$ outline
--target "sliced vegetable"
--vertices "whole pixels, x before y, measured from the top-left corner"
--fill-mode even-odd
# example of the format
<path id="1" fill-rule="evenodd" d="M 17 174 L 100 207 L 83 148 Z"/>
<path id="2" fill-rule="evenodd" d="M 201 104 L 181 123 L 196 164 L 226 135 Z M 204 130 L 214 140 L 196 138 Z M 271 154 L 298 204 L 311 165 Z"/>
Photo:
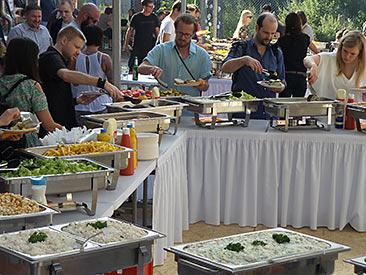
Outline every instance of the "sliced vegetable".
<path id="1" fill-rule="evenodd" d="M 39 231 L 41 232 L 35 232 L 29 237 L 28 242 L 32 243 L 43 242 L 48 238 L 46 237 L 48 237 L 46 233 Z"/>
<path id="2" fill-rule="evenodd" d="M 287 235 L 283 234 L 276 234 L 276 233 L 272 235 L 273 238 L 276 242 L 280 244 L 282 243 L 286 243 L 288 242 L 289 244 L 290 240 L 290 239 Z"/>
<path id="3" fill-rule="evenodd" d="M 97 221 L 93 223 L 87 223 L 87 226 L 91 226 L 95 229 L 102 229 L 106 227 L 107 227 L 107 221 L 103 222 L 99 221 Z"/>
<path id="4" fill-rule="evenodd" d="M 241 252 L 240 251 L 244 250 L 244 246 L 243 246 L 239 243 L 230 243 L 224 248 L 231 251 Z"/>
<path id="5" fill-rule="evenodd" d="M 265 246 L 268 244 L 264 242 L 259 240 L 256 240 L 252 242 L 253 247 L 254 246 L 258 246 L 261 245 L 261 246 Z"/>

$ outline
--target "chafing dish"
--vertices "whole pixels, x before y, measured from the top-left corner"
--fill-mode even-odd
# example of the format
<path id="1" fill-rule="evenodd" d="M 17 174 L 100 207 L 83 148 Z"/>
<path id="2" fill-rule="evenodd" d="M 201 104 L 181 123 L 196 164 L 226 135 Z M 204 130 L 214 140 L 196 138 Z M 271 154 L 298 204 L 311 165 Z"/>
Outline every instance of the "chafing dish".
<path id="1" fill-rule="evenodd" d="M 128 160 L 130 157 L 130 153 L 135 151 L 135 150 L 122 146 L 114 144 L 117 147 L 124 150 L 119 151 L 109 152 L 94 153 L 88 154 L 83 154 L 67 156 L 62 156 L 58 158 L 74 159 L 85 158 L 96 161 L 96 162 L 101 163 L 109 167 L 113 167 L 114 171 L 111 183 L 108 183 L 107 188 L 109 190 L 115 190 L 118 180 L 120 169 L 125 169 L 128 165 Z M 44 157 L 43 154 L 48 150 L 57 148 L 57 146 L 42 146 L 38 147 L 32 147 L 24 149 L 27 152 L 39 157 Z M 51 158 L 50 156 L 46 158 Z"/>
<path id="2" fill-rule="evenodd" d="M 105 189 L 107 186 L 107 178 L 114 169 L 99 163 L 87 159 L 79 158 L 73 158 L 69 160 L 88 162 L 97 164 L 100 168 L 100 170 L 74 173 L 58 174 L 54 174 L 48 175 L 46 194 L 48 195 L 53 194 L 61 194 L 92 190 L 92 201 L 91 214 L 94 215 L 96 210 L 98 189 Z M 0 176 L 0 192 L 8 192 L 20 194 L 24 196 L 28 196 L 32 194 L 31 183 L 30 176 L 24 177 L 7 178 L 3 176 Z"/>
<path id="3" fill-rule="evenodd" d="M 129 110 L 148 111 L 156 112 L 174 117 L 175 123 L 175 128 L 173 134 L 176 134 L 178 128 L 178 124 L 181 116 L 183 108 L 189 105 L 175 101 L 171 101 L 164 99 L 152 99 L 150 100 L 145 100 L 139 104 L 133 104 L 129 102 L 125 102 L 111 103 L 105 104 L 107 108 L 109 113 L 113 113 L 118 112 Z"/>
<path id="4" fill-rule="evenodd" d="M 325 98 L 320 98 L 320 100 L 314 101 L 309 101 L 305 98 L 266 98 L 263 102 L 265 110 L 271 117 L 270 122 L 270 126 L 287 132 L 290 129 L 296 129 L 315 128 L 319 127 L 329 131 L 332 121 L 332 117 L 335 113 L 335 108 L 337 104 L 337 101 Z M 284 125 L 277 125 L 273 122 L 277 119 L 285 119 Z M 326 121 L 324 124 L 318 117 L 326 116 Z M 304 123 L 298 123 L 305 117 L 309 119 Z"/>
<path id="5" fill-rule="evenodd" d="M 272 272 L 279 275 L 292 274 L 332 274 L 334 271 L 334 262 L 338 257 L 338 253 L 349 250 L 349 247 L 289 230 L 280 228 L 272 229 L 248 233 L 195 243 L 179 245 L 168 248 L 166 250 L 175 254 L 175 259 L 178 263 L 178 274 L 182 275 L 195 274 L 220 274 L 224 275 L 229 274 L 243 275 L 256 274 L 272 274 Z M 264 260 L 239 265 L 227 264 L 211 260 L 186 251 L 185 249 L 188 245 L 213 241 L 240 236 L 254 234 L 266 231 L 275 233 L 279 232 L 283 233 L 293 233 L 328 244 L 328 248 L 317 250 L 312 250 L 272 257 Z"/>
<path id="6" fill-rule="evenodd" d="M 241 100 L 231 100 L 226 97 L 218 97 L 212 96 L 210 97 L 183 97 L 184 101 L 190 105 L 186 108 L 190 111 L 194 112 L 196 125 L 202 127 L 207 127 L 211 129 L 215 128 L 216 124 L 221 125 L 240 125 L 247 128 L 249 121 L 251 113 L 257 111 L 258 103 L 262 101 L 261 99 Z M 245 119 L 243 123 L 239 123 L 239 121 L 233 119 L 232 114 L 238 112 L 245 113 Z M 199 118 L 199 114 L 212 116 L 212 122 L 201 122 Z M 216 120 L 218 114 L 228 114 L 228 120 Z"/>
<path id="7" fill-rule="evenodd" d="M 114 243 L 111 245 L 103 245 L 97 244 L 91 241 L 86 242 L 86 249 L 77 249 L 72 251 L 42 256 L 31 256 L 8 249 L 0 246 L 0 259 L 1 273 L 5 275 L 20 274 L 35 274 L 39 275 L 60 274 L 78 274 L 80 275 L 105 273 L 134 266 L 138 266 L 138 274 L 143 275 L 143 265 L 152 261 L 152 245 L 155 239 L 166 237 L 162 234 L 148 229 L 143 228 L 147 233 L 147 235 L 138 239 L 124 242 Z M 71 234 L 63 232 L 53 227 L 48 227 L 47 229 L 59 232 L 75 239 L 81 246 L 85 240 Z M 111 218 L 97 219 L 100 220 L 107 220 Z M 60 226 L 66 226 L 66 224 Z"/>
<path id="8" fill-rule="evenodd" d="M 161 136 L 163 132 L 168 130 L 170 126 L 170 121 L 174 117 L 167 115 L 154 112 L 140 111 L 135 111 L 131 112 L 126 112 L 112 113 L 102 114 L 88 115 L 84 116 L 87 122 L 87 126 L 90 128 L 102 127 L 103 123 L 110 118 L 116 119 L 118 128 L 126 127 L 129 121 L 134 121 L 135 125 L 136 132 L 148 132 L 157 133 Z"/>
<path id="9" fill-rule="evenodd" d="M 343 261 L 354 265 L 354 273 L 357 274 L 365 274 L 366 272 L 366 256 L 360 256 L 362 257 L 358 257 L 349 259 L 346 259 Z"/>
<path id="10" fill-rule="evenodd" d="M 363 132 L 365 133 L 366 131 L 364 130 L 362 130 L 361 125 L 360 119 L 366 119 L 366 102 L 361 102 L 357 103 L 347 104 L 347 108 L 348 112 L 349 115 L 355 118 L 357 129 L 358 131 Z"/>
<path id="11" fill-rule="evenodd" d="M 55 214 L 59 214 L 60 212 L 41 204 L 36 203 L 44 210 L 36 213 L 23 214 L 15 215 L 0 216 L 0 233 L 7 232 L 17 231 L 32 228 L 40 227 L 45 226 L 49 226 L 52 222 L 52 216 Z"/>

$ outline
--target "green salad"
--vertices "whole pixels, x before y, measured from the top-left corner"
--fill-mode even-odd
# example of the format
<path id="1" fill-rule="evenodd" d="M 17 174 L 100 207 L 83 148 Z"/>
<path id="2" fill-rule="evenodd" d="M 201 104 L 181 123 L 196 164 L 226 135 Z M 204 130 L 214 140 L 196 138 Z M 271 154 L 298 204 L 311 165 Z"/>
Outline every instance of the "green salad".
<path id="1" fill-rule="evenodd" d="M 229 99 L 234 100 L 248 100 L 255 99 L 257 98 L 243 91 L 242 90 L 240 94 L 242 95 L 239 97 L 237 97 L 231 94 L 229 97 Z"/>

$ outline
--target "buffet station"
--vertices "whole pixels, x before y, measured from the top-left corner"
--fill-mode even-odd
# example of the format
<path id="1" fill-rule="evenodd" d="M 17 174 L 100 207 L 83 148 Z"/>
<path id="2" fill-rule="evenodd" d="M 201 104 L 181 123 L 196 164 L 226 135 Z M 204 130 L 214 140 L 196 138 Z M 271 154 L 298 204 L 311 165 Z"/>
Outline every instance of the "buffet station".
<path id="1" fill-rule="evenodd" d="M 182 233 L 191 222 L 204 221 L 210 224 L 237 223 L 242 226 L 262 224 L 272 227 L 300 226 L 326 226 L 331 229 L 342 228 L 349 222 L 356 230 L 366 231 L 364 220 L 366 216 L 362 199 L 363 173 L 354 173 L 366 165 L 366 152 L 364 136 L 357 131 L 334 130 L 335 110 L 339 103 L 335 100 L 321 99 L 310 101 L 305 98 L 272 98 L 258 99 L 243 92 L 226 92 L 211 96 L 193 97 L 180 94 L 173 90 L 165 90 L 159 99 L 118 102 L 107 104 L 108 113 L 85 116 L 89 130 L 86 137 L 68 143 L 63 139 L 51 144 L 18 150 L 19 161 L 6 163 L 0 170 L 0 219 L 0 273 L 12 275 L 14 270 L 22 270 L 22 274 L 55 274 L 75 272 L 84 274 L 109 272 L 133 266 L 139 266 L 139 275 L 143 272 L 143 265 L 154 259 L 155 264 L 163 264 L 167 251 L 175 254 L 179 274 L 250 274 L 278 269 L 284 274 L 300 272 L 304 274 L 332 274 L 338 254 L 351 248 L 346 246 L 279 228 L 183 245 L 173 245 L 182 241 Z M 123 146 L 94 140 L 109 119 L 115 119 L 118 131 L 132 122 L 137 133 L 154 133 L 159 135 L 159 153 L 156 157 L 138 162 L 134 176 L 122 176 L 119 171 L 128 167 L 132 155 L 144 151 L 144 146 L 133 149 Z M 153 219 L 152 230 L 109 218 L 154 170 Z M 33 177 L 47 177 L 46 203 L 35 202 Z M 348 114 L 356 119 L 357 129 L 362 132 L 365 102 L 347 105 Z M 276 234 L 306 243 L 301 249 L 284 244 L 280 248 L 272 236 Z M 256 111 L 259 103 L 263 104 L 270 121 L 249 120 L 251 113 Z M 17 212 L 11 208 L 2 214 L 2 205 L 10 201 L 23 205 L 31 205 L 24 211 Z M 58 239 L 60 247 L 53 251 L 40 245 Z M 270 246 L 277 253 L 255 256 L 255 251 L 263 251 Z M 182 116 L 184 109 L 193 113 L 194 118 Z M 123 238 L 104 242 L 111 234 Z M 244 115 L 243 119 L 235 119 L 235 112 Z M 346 164 L 349 169 L 333 171 Z M 240 252 L 250 249 L 252 257 Z M 348 197 L 339 201 L 340 194 Z M 154 242 L 154 256 L 151 248 Z"/>
<path id="2" fill-rule="evenodd" d="M 366 272 L 366 257 L 364 256 L 359 256 L 361 257 L 357 257 L 349 259 L 345 259 L 344 262 L 354 265 L 354 273 L 360 275 L 365 274 Z"/>

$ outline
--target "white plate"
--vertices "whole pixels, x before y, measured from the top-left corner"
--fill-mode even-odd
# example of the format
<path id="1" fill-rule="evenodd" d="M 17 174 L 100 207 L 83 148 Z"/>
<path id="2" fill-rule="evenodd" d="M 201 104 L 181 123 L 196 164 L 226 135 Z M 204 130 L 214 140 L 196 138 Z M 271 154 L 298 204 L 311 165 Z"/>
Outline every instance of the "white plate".
<path id="1" fill-rule="evenodd" d="M 366 93 L 366 88 L 351 88 L 350 91 L 355 92 L 359 92 Z"/>
<path id="2" fill-rule="evenodd" d="M 269 86 L 268 81 L 257 81 L 257 85 L 258 84 L 264 87 L 269 88 L 280 88 L 285 87 L 285 86 L 282 82 L 280 86 L 276 85 L 277 86 L 270 85 Z"/>
<path id="3" fill-rule="evenodd" d="M 3 133 L 16 134 L 28 133 L 33 131 L 37 131 L 41 123 L 39 123 L 36 127 L 32 128 L 30 128 L 22 130 L 14 130 L 10 129 L 0 128 L 0 132 L 1 131 L 5 132 Z"/>
<path id="4" fill-rule="evenodd" d="M 83 91 L 85 92 L 81 92 L 80 95 L 94 96 L 95 95 L 101 95 L 106 94 L 100 91 Z"/>
<path id="5" fill-rule="evenodd" d="M 192 86 L 190 87 L 198 86 L 201 84 L 199 83 L 189 83 L 179 84 L 175 83 L 176 86 L 183 86 L 181 87 L 186 86 Z"/>

